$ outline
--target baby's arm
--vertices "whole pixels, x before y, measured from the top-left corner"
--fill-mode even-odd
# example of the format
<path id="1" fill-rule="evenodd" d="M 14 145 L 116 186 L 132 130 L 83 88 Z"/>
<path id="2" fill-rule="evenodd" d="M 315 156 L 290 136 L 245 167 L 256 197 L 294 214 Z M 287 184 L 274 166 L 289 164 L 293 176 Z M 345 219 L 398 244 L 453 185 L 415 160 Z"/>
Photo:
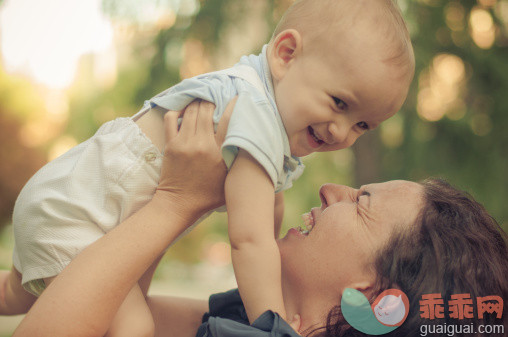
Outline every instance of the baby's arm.
<path id="1" fill-rule="evenodd" d="M 281 227 L 283 219 L 284 211 L 284 197 L 283 192 L 279 192 L 275 194 L 274 219 L 274 229 L 275 239 L 278 239 L 280 235 Z"/>
<path id="2" fill-rule="evenodd" d="M 226 203 L 228 211 L 228 228 L 232 251 L 232 261 L 241 296 L 249 319 L 251 323 L 265 311 L 270 310 L 277 312 L 284 320 L 286 315 L 283 300 L 281 284 L 281 267 L 280 254 L 274 236 L 274 207 L 275 201 L 273 184 L 265 170 L 244 150 L 240 150 L 227 176 L 225 185 Z"/>

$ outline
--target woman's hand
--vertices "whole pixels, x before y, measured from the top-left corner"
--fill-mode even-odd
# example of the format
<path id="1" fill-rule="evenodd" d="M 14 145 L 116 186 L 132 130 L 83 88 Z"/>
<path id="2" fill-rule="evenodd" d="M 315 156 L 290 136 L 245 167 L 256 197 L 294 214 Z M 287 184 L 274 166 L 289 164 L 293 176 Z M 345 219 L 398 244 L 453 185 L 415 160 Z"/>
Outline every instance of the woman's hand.
<path id="1" fill-rule="evenodd" d="M 164 116 L 165 130 L 165 146 L 161 177 L 156 193 L 156 197 L 165 199 L 177 204 L 184 217 L 191 213 L 200 215 L 225 203 L 224 194 L 224 183 L 227 170 L 220 152 L 220 147 L 224 138 L 224 134 L 214 135 L 213 114 L 215 106 L 211 103 L 203 101 L 195 101 L 185 108 L 180 129 L 178 125 L 179 112 L 170 111 Z M 229 113 L 222 118 L 220 129 L 228 121 Z"/>

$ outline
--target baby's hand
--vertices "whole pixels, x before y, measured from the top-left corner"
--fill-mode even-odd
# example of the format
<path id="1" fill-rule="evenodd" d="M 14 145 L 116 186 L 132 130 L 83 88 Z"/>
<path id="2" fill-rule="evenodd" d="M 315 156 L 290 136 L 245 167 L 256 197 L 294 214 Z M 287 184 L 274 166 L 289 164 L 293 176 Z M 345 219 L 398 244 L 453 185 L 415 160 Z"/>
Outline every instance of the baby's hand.
<path id="1" fill-rule="evenodd" d="M 300 315 L 296 314 L 295 313 L 292 320 L 288 322 L 292 329 L 298 333 L 300 333 L 301 320 Z"/>

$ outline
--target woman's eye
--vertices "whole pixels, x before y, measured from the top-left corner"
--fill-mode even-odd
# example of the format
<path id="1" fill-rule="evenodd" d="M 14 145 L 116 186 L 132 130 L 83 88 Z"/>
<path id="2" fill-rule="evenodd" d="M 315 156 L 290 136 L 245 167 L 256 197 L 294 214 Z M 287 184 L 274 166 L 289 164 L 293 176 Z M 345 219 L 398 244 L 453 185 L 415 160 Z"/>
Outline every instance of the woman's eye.
<path id="1" fill-rule="evenodd" d="M 339 109 L 343 110 L 347 108 L 347 104 L 339 98 L 336 97 L 332 97 L 336 105 Z"/>
<path id="2" fill-rule="evenodd" d="M 363 121 L 356 124 L 363 130 L 368 130 L 370 129 L 369 125 L 365 122 L 363 122 Z"/>
<path id="3" fill-rule="evenodd" d="M 364 190 L 358 193 L 356 198 L 356 202 L 359 203 L 360 199 L 360 197 L 365 196 L 370 196 L 370 193 L 368 191 Z"/>

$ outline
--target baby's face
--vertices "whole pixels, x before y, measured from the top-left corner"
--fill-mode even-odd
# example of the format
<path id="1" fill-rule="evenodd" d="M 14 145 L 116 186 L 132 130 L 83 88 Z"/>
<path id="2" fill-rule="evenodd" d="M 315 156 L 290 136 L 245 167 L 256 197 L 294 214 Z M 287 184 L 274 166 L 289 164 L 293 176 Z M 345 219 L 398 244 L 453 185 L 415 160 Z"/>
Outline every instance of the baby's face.
<path id="1" fill-rule="evenodd" d="M 321 47 L 314 50 L 302 49 L 302 53 L 293 59 L 283 77 L 274 82 L 276 102 L 289 138 L 291 153 L 296 156 L 303 156 L 316 152 L 334 151 L 351 146 L 359 136 L 374 128 L 397 112 L 406 98 L 410 75 L 403 76 L 397 66 L 386 64 L 382 61 L 383 54 L 380 47 L 367 47 L 378 44 L 366 40 L 373 39 L 368 35 L 357 31 L 328 43 L 323 42 Z"/>

